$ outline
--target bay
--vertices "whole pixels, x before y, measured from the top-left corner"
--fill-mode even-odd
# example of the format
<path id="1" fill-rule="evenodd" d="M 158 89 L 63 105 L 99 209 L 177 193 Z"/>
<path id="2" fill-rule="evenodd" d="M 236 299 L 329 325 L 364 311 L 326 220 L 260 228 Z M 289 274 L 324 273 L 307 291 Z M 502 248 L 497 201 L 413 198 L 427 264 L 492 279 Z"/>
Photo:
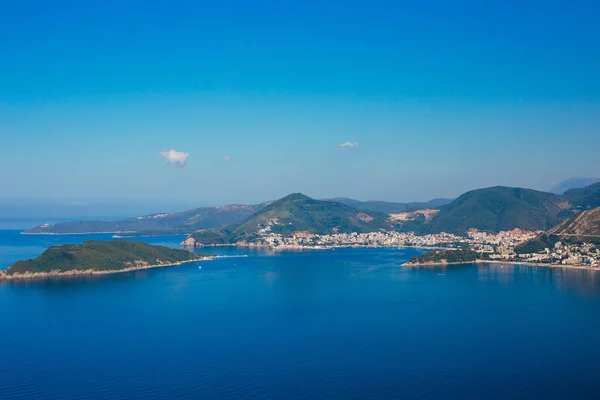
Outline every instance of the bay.
<path id="1" fill-rule="evenodd" d="M 597 398 L 600 387 L 600 274 L 595 271 L 504 265 L 470 265 L 423 269 L 403 269 L 400 264 L 423 250 L 413 249 L 351 249 L 274 253 L 233 248 L 220 248 L 207 250 L 232 257 L 171 267 L 104 276 L 0 283 L 0 399 L 284 399 L 499 398 Z M 110 239 L 112 235 L 21 235 L 15 230 L 0 231 L 0 269 L 19 259 L 35 257 L 52 244 L 77 243 L 91 239 Z M 177 247 L 182 237 L 139 238 L 150 243 Z"/>

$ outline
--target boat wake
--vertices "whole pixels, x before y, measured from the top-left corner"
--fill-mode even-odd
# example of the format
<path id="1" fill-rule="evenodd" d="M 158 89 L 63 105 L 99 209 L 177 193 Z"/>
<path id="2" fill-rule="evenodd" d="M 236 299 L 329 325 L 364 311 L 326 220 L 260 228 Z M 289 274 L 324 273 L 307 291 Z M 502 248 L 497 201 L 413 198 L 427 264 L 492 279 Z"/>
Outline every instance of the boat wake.
<path id="1" fill-rule="evenodd" d="M 217 256 L 216 258 L 244 258 L 249 256 L 247 255 L 225 255 L 221 256 Z"/>

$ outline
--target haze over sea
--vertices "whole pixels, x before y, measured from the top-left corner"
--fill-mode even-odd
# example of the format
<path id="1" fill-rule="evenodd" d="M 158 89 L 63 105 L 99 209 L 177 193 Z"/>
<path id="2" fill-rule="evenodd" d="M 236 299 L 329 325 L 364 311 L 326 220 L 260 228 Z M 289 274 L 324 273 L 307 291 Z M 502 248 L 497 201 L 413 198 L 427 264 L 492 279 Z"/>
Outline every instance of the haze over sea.
<path id="1" fill-rule="evenodd" d="M 596 376 L 600 355 L 600 275 L 594 271 L 494 265 L 468 265 L 434 269 L 406 269 L 398 265 L 422 251 L 415 249 L 354 249 L 277 253 L 231 248 L 209 249 L 223 255 L 244 255 L 248 256 L 101 277 L 0 283 L 2 322 L 0 326 L 0 399 L 89 399 L 224 399 L 251 398 L 269 399 L 512 398 L 597 398 L 600 383 Z M 41 236 L 0 230 L 0 268 L 5 268 L 17 259 L 35 257 L 51 244 L 82 242 L 89 239 L 109 239 L 110 235 Z M 182 237 L 154 237 L 140 240 L 176 247 Z"/>

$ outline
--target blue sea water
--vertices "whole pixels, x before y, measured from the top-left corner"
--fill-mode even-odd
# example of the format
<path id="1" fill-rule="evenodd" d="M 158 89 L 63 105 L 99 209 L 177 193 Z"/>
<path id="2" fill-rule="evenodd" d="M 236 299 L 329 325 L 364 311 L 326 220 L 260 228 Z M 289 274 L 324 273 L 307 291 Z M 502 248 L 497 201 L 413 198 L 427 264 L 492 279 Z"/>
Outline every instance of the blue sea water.
<path id="1" fill-rule="evenodd" d="M 61 280 L 0 282 L 0 399 L 441 399 L 559 399 L 600 398 L 600 274 L 594 271 L 555 269 L 523 266 L 471 265 L 432 269 L 406 269 L 398 265 L 421 251 L 414 249 L 348 249 L 279 253 L 226 248 L 213 250 L 224 255 L 249 255 L 115 275 Z M 80 242 L 92 238 L 109 239 L 110 235 L 41 236 L 19 235 L 18 231 L 0 231 L 0 269 L 20 258 L 35 257 L 51 244 Z M 176 247 L 182 237 L 142 238 L 142 240 Z"/>

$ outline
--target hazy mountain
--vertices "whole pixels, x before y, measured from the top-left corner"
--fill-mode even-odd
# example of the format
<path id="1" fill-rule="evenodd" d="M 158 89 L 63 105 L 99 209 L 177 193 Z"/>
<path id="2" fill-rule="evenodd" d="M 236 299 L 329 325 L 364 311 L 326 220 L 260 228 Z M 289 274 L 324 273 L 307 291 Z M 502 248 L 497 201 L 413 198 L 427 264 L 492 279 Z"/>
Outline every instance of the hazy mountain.
<path id="1" fill-rule="evenodd" d="M 550 190 L 551 193 L 559 194 L 563 194 L 567 191 L 571 189 L 576 189 L 581 188 L 600 182 L 600 179 L 594 178 L 570 178 L 560 183 Z"/>
<path id="2" fill-rule="evenodd" d="M 234 222 L 239 222 L 265 205 L 231 205 L 220 207 L 207 207 L 197 208 L 178 213 L 164 214 L 153 214 L 116 221 L 75 221 L 41 225 L 24 232 L 27 233 L 56 233 L 60 234 L 93 232 L 98 233 L 127 232 L 133 232 L 139 235 L 146 234 L 150 235 L 173 234 L 188 234 L 200 229 L 219 228 Z"/>

